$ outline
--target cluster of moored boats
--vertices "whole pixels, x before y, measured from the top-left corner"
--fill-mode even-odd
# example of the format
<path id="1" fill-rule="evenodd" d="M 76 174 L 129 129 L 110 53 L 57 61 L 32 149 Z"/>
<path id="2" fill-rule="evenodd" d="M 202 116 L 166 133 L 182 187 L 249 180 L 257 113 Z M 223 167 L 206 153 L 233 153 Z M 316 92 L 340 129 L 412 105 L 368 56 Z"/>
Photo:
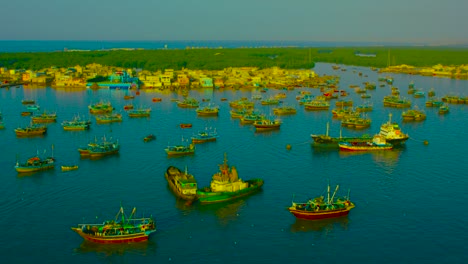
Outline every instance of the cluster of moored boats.
<path id="1" fill-rule="evenodd" d="M 188 172 L 187 168 L 183 170 L 173 166 L 169 166 L 165 173 L 165 177 L 172 192 L 180 199 L 185 200 L 190 204 L 197 201 L 201 204 L 224 203 L 243 197 L 247 196 L 261 190 L 264 182 L 263 179 L 257 178 L 246 180 L 242 180 L 239 176 L 235 166 L 230 166 L 227 161 L 227 155 L 225 155 L 223 164 L 219 165 L 219 171 L 213 174 L 210 185 L 202 188 L 198 188 L 197 182 L 194 176 Z M 152 233 L 156 232 L 156 222 L 153 217 L 141 218 L 135 217 L 136 207 L 132 210 L 131 214 L 127 217 L 124 212 L 122 205 L 114 220 L 109 220 L 102 223 L 97 223 L 79 224 L 71 229 L 86 240 L 97 243 L 125 243 L 146 241 Z M 351 209 L 355 207 L 354 203 L 350 201 L 349 195 L 341 197 L 336 196 L 339 188 L 338 184 L 332 194 L 330 191 L 330 186 L 328 184 L 327 193 L 327 197 L 320 196 L 306 201 L 298 202 L 293 200 L 291 206 L 287 207 L 288 211 L 297 218 L 309 220 L 316 220 L 339 217 L 348 215 Z"/>

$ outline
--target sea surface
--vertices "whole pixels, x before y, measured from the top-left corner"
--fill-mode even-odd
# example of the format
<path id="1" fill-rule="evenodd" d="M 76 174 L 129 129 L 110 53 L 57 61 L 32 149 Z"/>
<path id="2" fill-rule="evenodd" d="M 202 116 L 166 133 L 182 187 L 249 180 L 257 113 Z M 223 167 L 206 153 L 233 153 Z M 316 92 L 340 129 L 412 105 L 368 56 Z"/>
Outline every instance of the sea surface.
<path id="1" fill-rule="evenodd" d="M 302 88 L 291 90 L 270 89 L 262 96 L 267 97 L 282 92 L 288 94 L 283 103 L 296 106 L 297 115 L 283 116 L 281 130 L 258 134 L 252 125 L 242 125 L 239 120 L 230 117 L 229 101 L 251 96 L 254 90 L 204 89 L 191 90 L 189 95 L 199 100 L 206 99 L 220 107 L 219 117 L 197 117 L 195 109 L 180 109 L 171 99 L 183 99 L 182 92 L 144 90 L 132 100 L 124 100 L 127 90 L 98 90 L 23 86 L 0 89 L 0 109 L 3 114 L 6 129 L 0 130 L 0 174 L 2 185 L 0 204 L 2 234 L 0 238 L 0 255 L 3 263 L 307 263 L 466 263 L 468 256 L 466 239 L 468 235 L 467 221 L 468 181 L 465 143 L 468 123 L 468 105 L 450 105 L 450 113 L 440 116 L 435 108 L 425 108 L 427 98 L 413 98 L 407 92 L 410 81 L 426 92 L 433 87 L 438 97 L 448 94 L 467 96 L 468 81 L 464 80 L 393 74 L 387 74 L 394 77 L 394 86 L 399 87 L 402 97 L 411 98 L 412 104 L 427 112 L 427 120 L 420 122 L 402 122 L 402 109 L 383 107 L 382 98 L 392 92 L 389 85 L 369 91 L 375 109 L 367 115 L 373 120 L 370 128 L 358 131 L 342 128 L 342 136 L 376 134 L 392 112 L 393 118 L 410 137 L 403 148 L 382 152 L 358 153 L 312 148 L 310 134 L 324 134 L 329 122 L 331 137 L 340 135 L 340 121 L 332 118 L 333 100 L 329 111 L 307 111 L 295 100 L 300 91 L 311 91 L 314 96 L 320 95 L 320 89 Z M 185 167 L 195 176 L 200 187 L 208 186 L 226 154 L 230 165 L 235 165 L 241 179 L 263 178 L 265 183 L 261 192 L 231 202 L 211 205 L 189 204 L 177 199 L 167 186 L 164 173 L 168 166 Z M 69 228 L 81 223 L 91 223 L 114 219 L 122 203 L 128 215 L 135 206 L 138 216 L 154 216 L 158 230 L 144 243 L 118 245 L 98 245 L 86 242 Z M 318 221 L 299 221 L 286 210 L 292 200 L 303 201 L 325 193 L 328 182 L 331 186 L 340 185 L 339 195 L 349 194 L 356 206 L 347 217 Z M 378 77 L 386 77 L 368 68 L 341 65 L 347 71 L 333 70 L 331 64 L 317 63 L 314 70 L 319 74 L 340 76 L 339 89 L 347 90 L 355 106 L 364 102 L 348 85 L 363 86 L 366 81 L 378 83 Z M 58 121 L 48 125 L 48 133 L 43 137 L 17 138 L 13 129 L 30 124 L 30 118 L 19 115 L 25 108 L 21 99 L 34 99 L 43 110 L 57 112 Z M 168 159 L 164 150 L 166 146 L 187 141 L 195 133 L 206 128 L 215 128 L 219 135 L 218 141 L 197 145 L 195 155 Z M 120 140 L 121 149 L 119 154 L 96 160 L 81 159 L 76 148 L 103 137 Z M 37 153 L 57 157 L 56 169 L 25 175 L 18 174 L 14 168 L 16 160 L 23 161 Z M 88 113 L 88 105 L 109 100 L 124 117 L 123 123 L 97 125 L 94 117 Z M 77 115 L 92 121 L 90 131 L 64 131 L 60 123 Z M 136 106 L 150 106 L 152 110 L 150 118 L 128 118 L 122 106 L 131 102 Z M 256 108 L 271 116 L 273 106 L 263 106 L 257 101 Z M 61 172 L 60 165 L 80 165 L 77 171 Z M 156 134 L 156 140 L 145 143 L 142 138 L 151 133 Z M 193 123 L 192 129 L 181 129 L 179 123 Z M 163 102 L 151 102 L 154 97 L 161 97 Z"/>
<path id="2" fill-rule="evenodd" d="M 387 42 L 383 43 L 369 42 L 328 42 L 306 41 L 235 41 L 231 40 L 221 41 L 206 41 L 186 40 L 172 41 L 168 40 L 152 41 L 111 41 L 89 40 L 85 41 L 51 40 L 46 40 L 42 41 L 36 40 L 0 40 L 0 52 L 46 52 L 70 50 L 98 50 L 121 49 L 175 49 L 198 48 L 248 48 L 271 47 L 348 47 L 379 46 L 409 46 L 416 45 L 421 46 L 421 44 L 405 43 L 395 43 Z"/>

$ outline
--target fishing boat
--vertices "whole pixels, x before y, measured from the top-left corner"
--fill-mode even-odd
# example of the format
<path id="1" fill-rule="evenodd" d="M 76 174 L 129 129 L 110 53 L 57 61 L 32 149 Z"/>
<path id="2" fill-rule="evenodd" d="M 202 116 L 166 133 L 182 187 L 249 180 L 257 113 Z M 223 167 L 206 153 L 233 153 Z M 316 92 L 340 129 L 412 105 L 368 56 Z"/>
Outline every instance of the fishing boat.
<path id="1" fill-rule="evenodd" d="M 95 114 L 103 114 L 112 112 L 114 109 L 111 103 L 109 102 L 97 102 L 99 103 L 92 104 L 88 106 L 90 113 Z"/>
<path id="2" fill-rule="evenodd" d="M 353 101 L 351 100 L 339 100 L 335 102 L 335 106 L 339 107 L 352 106 L 353 106 Z"/>
<path id="3" fill-rule="evenodd" d="M 233 166 L 228 166 L 226 153 L 224 156 L 224 163 L 219 166 L 219 171 L 212 176 L 212 179 L 209 187 L 205 187 L 197 191 L 197 196 L 201 204 L 222 202 L 231 200 L 248 195 L 260 190 L 264 182 L 262 179 L 253 179 L 244 181 L 238 177 L 237 169 Z"/>
<path id="4" fill-rule="evenodd" d="M 192 124 L 190 123 L 181 123 L 180 126 L 182 128 L 192 128 Z"/>
<path id="5" fill-rule="evenodd" d="M 144 142 L 148 142 L 156 139 L 156 136 L 152 135 L 154 134 L 150 134 L 145 137 L 143 139 Z"/>
<path id="6" fill-rule="evenodd" d="M 33 112 L 31 111 L 23 111 L 22 113 L 21 111 L 21 116 L 29 116 L 33 114 Z"/>
<path id="7" fill-rule="evenodd" d="M 87 143 L 89 144 L 84 147 L 77 148 L 79 152 L 82 157 L 98 158 L 101 157 L 118 153 L 120 149 L 120 145 L 118 141 L 109 141 L 104 137 L 101 142 L 97 142 L 97 139 L 93 142 Z"/>
<path id="8" fill-rule="evenodd" d="M 207 142 L 216 141 L 218 137 L 216 130 L 206 130 L 204 131 L 200 131 L 195 135 L 191 137 L 192 141 L 192 143 L 196 144 L 199 143 L 203 143 Z"/>
<path id="9" fill-rule="evenodd" d="M 398 95 L 391 95 L 389 96 L 385 96 L 383 100 L 384 107 L 385 106 L 389 107 L 406 108 L 411 106 L 411 101 L 409 100 L 400 98 Z"/>
<path id="10" fill-rule="evenodd" d="M 22 102 L 22 104 L 35 104 L 35 100 L 29 99 L 23 99 Z"/>
<path id="11" fill-rule="evenodd" d="M 339 148 L 338 142 L 364 142 L 368 141 L 372 139 L 372 137 L 366 134 L 359 137 L 342 137 L 340 129 L 340 136 L 338 137 L 330 137 L 329 134 L 329 124 L 327 121 L 327 125 L 326 134 L 324 135 L 311 134 L 311 136 L 314 142 L 312 144 L 313 147 L 324 148 Z"/>
<path id="12" fill-rule="evenodd" d="M 128 111 L 128 116 L 131 117 L 149 117 L 151 112 L 151 108 L 140 108 L 136 109 L 132 109 Z"/>
<path id="13" fill-rule="evenodd" d="M 126 104 L 128 105 L 124 105 L 123 109 L 125 110 L 129 110 L 134 109 L 134 105 L 132 104 Z"/>
<path id="14" fill-rule="evenodd" d="M 247 109 L 254 108 L 255 103 L 252 101 L 250 101 L 246 98 L 242 98 L 237 100 L 229 102 L 230 107 L 237 109 Z"/>
<path id="15" fill-rule="evenodd" d="M 41 114 L 32 116 L 32 122 L 35 123 L 49 123 L 56 122 L 57 117 L 56 113 L 50 113 L 44 112 Z"/>
<path id="16" fill-rule="evenodd" d="M 403 133 L 400 128 L 398 124 L 394 122 L 392 124 L 392 115 L 390 112 L 388 122 L 381 125 L 379 133 L 379 135 L 383 137 L 386 141 L 394 146 L 397 146 L 405 143 L 405 141 L 409 139 L 409 138 L 408 134 Z"/>
<path id="17" fill-rule="evenodd" d="M 318 99 L 305 103 L 304 102 L 304 106 L 306 110 L 328 110 L 330 106 L 330 103 L 326 101 L 322 100 L 316 100 Z"/>
<path id="18" fill-rule="evenodd" d="M 153 217 L 145 218 L 146 217 L 139 218 L 135 218 L 136 208 L 134 208 L 128 218 L 125 215 L 122 205 L 114 220 L 105 221 L 101 224 L 80 224 L 76 227 L 72 227 L 71 229 L 86 240 L 91 242 L 107 244 L 128 243 L 147 241 L 150 235 L 156 231 L 156 223 Z"/>
<path id="19" fill-rule="evenodd" d="M 428 97 L 431 97 L 435 96 L 435 92 L 434 88 L 431 88 L 428 93 Z"/>
<path id="20" fill-rule="evenodd" d="M 384 137 L 380 135 L 375 135 L 371 141 L 354 141 L 340 142 L 338 143 L 340 150 L 349 151 L 370 151 L 387 150 L 391 150 L 394 146 L 386 141 Z"/>
<path id="21" fill-rule="evenodd" d="M 161 102 L 162 100 L 162 98 L 158 98 L 154 97 L 156 98 L 152 98 L 152 102 Z"/>
<path id="22" fill-rule="evenodd" d="M 187 97 L 182 101 L 177 101 L 177 105 L 182 108 L 198 108 L 199 106 L 199 101 L 194 98 Z"/>
<path id="23" fill-rule="evenodd" d="M 165 177 L 168 182 L 170 189 L 179 197 L 185 200 L 192 201 L 197 199 L 197 183 L 193 175 L 189 174 L 186 167 L 184 172 L 177 168 L 173 166 L 169 166 L 165 173 Z"/>
<path id="24" fill-rule="evenodd" d="M 113 113 L 115 114 L 110 114 L 98 115 L 94 118 L 96 118 L 96 123 L 98 124 L 102 124 L 118 122 L 122 122 L 122 116 L 121 114 L 117 114 Z"/>
<path id="25" fill-rule="evenodd" d="M 270 98 L 262 100 L 261 101 L 261 105 L 278 105 L 280 102 L 280 100 L 274 97 L 270 97 Z"/>
<path id="26" fill-rule="evenodd" d="M 426 114 L 422 111 L 418 109 L 410 109 L 401 113 L 404 121 L 421 121 L 426 119 Z"/>
<path id="27" fill-rule="evenodd" d="M 263 131 L 280 129 L 280 127 L 282 123 L 282 121 L 278 119 L 272 119 L 264 118 L 260 120 L 258 120 L 253 122 L 254 128 L 255 126 L 256 131 Z"/>
<path id="28" fill-rule="evenodd" d="M 218 116 L 219 111 L 219 107 L 218 106 L 214 106 L 208 105 L 209 106 L 200 107 L 196 109 L 196 112 L 198 116 Z"/>
<path id="29" fill-rule="evenodd" d="M 55 159 L 53 156 L 44 158 L 39 157 L 39 155 L 29 158 L 26 162 L 22 163 L 18 161 L 16 162 L 15 169 L 17 172 L 22 173 L 34 172 L 39 171 L 53 169 L 55 165 Z"/>
<path id="30" fill-rule="evenodd" d="M 195 147 L 192 143 L 187 146 L 188 145 L 174 145 L 168 146 L 165 150 L 168 156 L 178 156 L 191 155 L 195 153 Z"/>
<path id="31" fill-rule="evenodd" d="M 304 202 L 299 203 L 292 201 L 292 205 L 286 209 L 297 218 L 308 220 L 318 220 L 323 219 L 340 217 L 348 215 L 351 209 L 355 207 L 354 203 L 351 202 L 349 198 L 349 191 L 347 196 L 334 199 L 339 188 L 338 184 L 330 198 L 330 185 L 328 185 L 327 192 L 327 200 L 324 200 L 324 196 L 319 196 Z"/>
<path id="32" fill-rule="evenodd" d="M 76 170 L 78 169 L 78 165 L 71 165 L 65 166 L 67 165 L 62 165 L 61 168 L 62 171 L 69 171 Z"/>
<path id="33" fill-rule="evenodd" d="M 257 121 L 261 120 L 265 118 L 265 115 L 257 111 L 251 111 L 253 112 L 244 115 L 240 118 L 241 122 L 241 124 L 252 124 L 256 121 Z"/>
<path id="34" fill-rule="evenodd" d="M 252 113 L 253 109 L 234 109 L 230 111 L 230 114 L 232 118 L 242 118 L 243 115 L 244 117 L 244 115 Z"/>
<path id="35" fill-rule="evenodd" d="M 425 92 L 420 90 L 416 90 L 413 95 L 414 98 L 418 98 L 425 97 Z"/>
<path id="36" fill-rule="evenodd" d="M 273 113 L 276 115 L 287 115 L 296 114 L 297 112 L 296 108 L 292 106 L 284 105 L 283 106 L 275 108 L 273 108 Z"/>
<path id="37" fill-rule="evenodd" d="M 133 99 L 136 97 L 133 95 L 124 95 L 124 100 L 128 100 Z"/>
<path id="38" fill-rule="evenodd" d="M 25 136 L 29 136 L 44 135 L 47 131 L 47 127 L 44 125 L 35 124 L 31 124 L 31 125 L 24 127 L 20 127 L 15 129 L 16 136 L 20 137 Z"/>
<path id="39" fill-rule="evenodd" d="M 446 104 L 444 104 L 440 106 L 438 112 L 440 114 L 445 114 L 449 112 L 449 106 Z"/>
<path id="40" fill-rule="evenodd" d="M 371 123 L 371 119 L 370 118 L 358 117 L 350 117 L 345 119 L 341 122 L 341 126 L 356 129 L 362 129 L 370 127 Z"/>
<path id="41" fill-rule="evenodd" d="M 34 105 L 30 105 L 26 106 L 26 109 L 30 111 L 36 111 L 40 109 L 40 106 L 36 104 L 32 104 Z"/>
<path id="42" fill-rule="evenodd" d="M 91 121 L 87 121 L 83 120 L 78 116 L 75 116 L 73 120 L 69 121 L 63 121 L 62 124 L 61 124 L 64 130 L 86 130 L 90 128 Z"/>

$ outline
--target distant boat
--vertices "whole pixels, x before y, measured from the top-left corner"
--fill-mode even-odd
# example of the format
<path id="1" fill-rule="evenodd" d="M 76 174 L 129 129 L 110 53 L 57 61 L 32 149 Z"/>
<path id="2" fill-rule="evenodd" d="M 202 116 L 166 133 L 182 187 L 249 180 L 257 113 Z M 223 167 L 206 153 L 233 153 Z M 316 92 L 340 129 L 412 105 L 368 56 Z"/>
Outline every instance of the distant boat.
<path id="1" fill-rule="evenodd" d="M 76 117 L 74 117 L 73 120 L 69 121 L 64 121 L 62 122 L 62 126 L 64 130 L 85 130 L 89 129 L 91 121 L 87 121 L 83 120 L 78 116 Z"/>
<path id="2" fill-rule="evenodd" d="M 192 143 L 196 144 L 197 143 L 203 143 L 212 141 L 216 141 L 218 137 L 216 130 L 207 130 L 205 131 L 200 131 L 195 135 L 191 137 L 192 141 Z"/>
<path id="3" fill-rule="evenodd" d="M 190 123 L 181 123 L 180 126 L 182 128 L 192 128 L 192 124 Z"/>
<path id="4" fill-rule="evenodd" d="M 99 115 L 95 117 L 96 119 L 96 123 L 99 124 L 111 123 L 118 122 L 122 122 L 122 115 L 120 114 L 106 114 L 104 115 Z"/>
<path id="5" fill-rule="evenodd" d="M 446 104 L 444 104 L 440 106 L 438 112 L 440 114 L 445 114 L 449 112 L 449 106 Z"/>
<path id="6" fill-rule="evenodd" d="M 197 199 L 197 183 L 193 175 L 188 173 L 187 168 L 184 172 L 177 168 L 173 166 L 169 166 L 165 173 L 165 177 L 168 182 L 169 186 L 174 193 L 179 197 L 185 200 L 192 201 Z"/>
<path id="7" fill-rule="evenodd" d="M 150 134 L 146 136 L 145 136 L 143 140 L 144 142 L 148 142 L 156 139 L 156 136 L 152 135 L 154 134 Z"/>
<path id="8" fill-rule="evenodd" d="M 47 131 L 47 127 L 44 125 L 35 124 L 31 124 L 31 125 L 24 127 L 20 127 L 15 129 L 16 136 L 20 137 L 25 136 L 31 136 L 44 135 Z"/>
<path id="9" fill-rule="evenodd" d="M 271 119 L 265 118 L 260 120 L 254 121 L 254 123 L 253 124 L 256 129 L 256 131 L 263 131 L 280 129 L 280 127 L 282 123 L 282 121 L 278 119 Z"/>
<path id="10" fill-rule="evenodd" d="M 22 102 L 22 104 L 35 104 L 35 100 L 29 99 L 23 99 Z"/>
<path id="11" fill-rule="evenodd" d="M 322 148 L 339 148 L 338 142 L 348 142 L 352 141 L 354 142 L 359 141 L 363 142 L 368 141 L 372 139 L 373 138 L 368 135 L 363 135 L 359 137 L 342 137 L 341 134 L 341 129 L 340 132 L 340 136 L 338 137 L 330 137 L 329 134 L 329 123 L 327 123 L 327 125 L 326 134 L 324 135 L 311 134 L 311 136 L 314 141 L 312 145 L 312 146 Z"/>
<path id="12" fill-rule="evenodd" d="M 219 107 L 215 106 L 207 105 L 209 106 L 200 107 L 196 109 L 196 112 L 198 116 L 218 116 L 219 111 Z"/>
<path id="13" fill-rule="evenodd" d="M 152 102 L 160 102 L 163 100 L 160 98 L 155 98 L 157 97 L 153 98 L 152 97 Z"/>
<path id="14" fill-rule="evenodd" d="M 53 156 L 44 158 L 39 157 L 39 155 L 29 158 L 26 162 L 22 163 L 18 161 L 17 161 L 15 166 L 15 170 L 20 173 L 34 172 L 39 171 L 53 169 L 55 165 L 55 159 Z"/>
<path id="15" fill-rule="evenodd" d="M 55 113 L 50 113 L 44 112 L 44 113 L 37 115 L 33 115 L 32 118 L 32 122 L 35 123 L 49 123 L 56 122 L 57 116 L 57 114 Z"/>
<path id="16" fill-rule="evenodd" d="M 32 111 L 36 111 L 40 109 L 40 106 L 35 104 L 31 105 L 26 106 L 26 109 Z"/>
<path id="17" fill-rule="evenodd" d="M 189 146 L 183 145 L 171 145 L 166 148 L 165 149 L 166 152 L 168 156 L 178 156 L 191 155 L 195 153 L 195 146 L 192 144 L 187 145 Z"/>
<path id="18" fill-rule="evenodd" d="M 187 97 L 182 101 L 178 101 L 177 104 L 179 107 L 184 108 L 197 108 L 199 107 L 199 103 L 197 99 Z"/>
<path id="19" fill-rule="evenodd" d="M 73 165 L 65 166 L 67 165 L 62 165 L 61 168 L 62 171 L 69 171 L 76 170 L 78 169 L 78 165 Z"/>
<path id="20" fill-rule="evenodd" d="M 109 102 L 101 102 L 93 104 L 92 104 L 88 106 L 90 113 L 95 114 L 103 114 L 112 112 L 114 109 L 111 103 Z"/>
<path id="21" fill-rule="evenodd" d="M 128 111 L 128 116 L 131 117 L 149 117 L 151 112 L 151 108 L 140 108 L 136 109 L 132 109 Z"/>
<path id="22" fill-rule="evenodd" d="M 295 202 L 293 201 L 291 206 L 287 210 L 297 218 L 308 220 L 316 220 L 339 217 L 348 215 L 351 209 L 352 209 L 356 206 L 349 200 L 349 196 L 335 199 L 335 196 L 339 188 L 338 184 L 330 198 L 330 187 L 328 184 L 327 193 L 327 198 L 325 201 L 323 196 L 317 197 L 304 202 Z"/>
<path id="23" fill-rule="evenodd" d="M 156 231 L 156 222 L 152 217 L 146 218 L 134 218 L 136 208 L 134 208 L 128 218 L 125 215 L 122 205 L 114 220 L 105 221 L 101 224 L 80 224 L 76 227 L 72 227 L 71 229 L 86 240 L 97 243 L 107 244 L 130 243 L 147 241 L 150 235 Z"/>
<path id="24" fill-rule="evenodd" d="M 97 158 L 101 157 L 118 153 L 120 149 L 120 144 L 116 141 L 107 141 L 107 138 L 102 138 L 104 139 L 100 142 L 92 142 L 88 143 L 88 145 L 84 147 L 80 147 L 78 150 L 81 156 L 84 157 Z"/>

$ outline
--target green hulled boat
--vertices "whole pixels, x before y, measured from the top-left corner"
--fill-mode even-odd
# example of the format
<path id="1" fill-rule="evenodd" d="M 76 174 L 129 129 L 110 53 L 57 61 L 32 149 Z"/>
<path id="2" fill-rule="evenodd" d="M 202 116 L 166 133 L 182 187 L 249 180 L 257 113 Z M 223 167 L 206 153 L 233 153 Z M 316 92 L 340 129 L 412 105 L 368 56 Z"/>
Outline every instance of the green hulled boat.
<path id="1" fill-rule="evenodd" d="M 198 190 L 197 195 L 200 203 L 214 203 L 227 201 L 239 198 L 250 194 L 260 190 L 264 182 L 262 179 L 253 179 L 245 181 L 241 180 L 238 176 L 237 169 L 233 166 L 229 167 L 225 153 L 224 163 L 219 166 L 221 170 L 213 175 L 210 186 Z"/>

